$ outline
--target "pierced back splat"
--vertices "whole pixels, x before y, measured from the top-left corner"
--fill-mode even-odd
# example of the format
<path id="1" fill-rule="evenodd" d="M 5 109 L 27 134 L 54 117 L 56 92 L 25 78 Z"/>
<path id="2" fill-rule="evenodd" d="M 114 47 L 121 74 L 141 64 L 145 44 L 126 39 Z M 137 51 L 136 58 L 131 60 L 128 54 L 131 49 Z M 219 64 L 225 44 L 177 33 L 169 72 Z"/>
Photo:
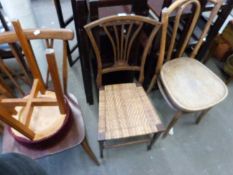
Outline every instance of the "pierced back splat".
<path id="1" fill-rule="evenodd" d="M 148 18 L 140 16 L 110 16 L 93 22 L 88 24 L 84 27 L 88 35 L 96 56 L 98 68 L 97 81 L 97 85 L 98 87 L 102 86 L 102 75 L 107 73 L 119 71 L 135 71 L 139 72 L 139 82 L 142 83 L 144 79 L 144 67 L 147 56 L 152 44 L 153 40 L 161 25 L 160 23 Z M 97 43 L 98 43 L 98 39 L 94 35 L 94 29 L 98 29 L 96 28 L 102 29 L 111 44 L 112 49 L 113 53 L 113 65 L 109 66 L 103 66 L 101 53 L 100 48 Z M 151 32 L 148 32 L 147 40 L 143 52 L 141 57 L 140 55 L 140 65 L 133 65 L 129 63 L 130 55 L 133 51 L 133 45 L 136 41 L 146 24 L 152 28 Z"/>

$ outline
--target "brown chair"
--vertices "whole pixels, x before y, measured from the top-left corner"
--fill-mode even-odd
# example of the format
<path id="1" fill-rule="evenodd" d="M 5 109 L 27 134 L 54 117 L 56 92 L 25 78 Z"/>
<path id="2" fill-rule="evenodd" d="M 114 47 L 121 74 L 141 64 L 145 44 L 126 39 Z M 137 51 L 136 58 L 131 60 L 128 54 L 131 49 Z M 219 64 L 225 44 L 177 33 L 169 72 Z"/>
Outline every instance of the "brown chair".
<path id="1" fill-rule="evenodd" d="M 62 135 L 68 130 L 69 124 L 72 122 L 71 117 L 74 116 L 78 122 L 78 132 L 79 142 L 90 157 L 98 164 L 99 163 L 88 144 L 85 134 L 85 130 L 83 120 L 80 114 L 79 106 L 75 97 L 67 91 L 68 70 L 67 69 L 67 41 L 73 39 L 73 32 L 66 29 L 30 29 L 22 30 L 19 21 L 13 21 L 15 32 L 5 32 L 0 35 L 0 43 L 9 43 L 18 42 L 20 43 L 32 73 L 34 79 L 30 94 L 22 98 L 4 98 L 0 100 L 0 119 L 11 127 L 11 132 L 15 139 L 21 143 L 32 146 L 38 146 L 46 144 L 53 141 L 54 138 L 62 139 Z M 45 40 L 47 48 L 45 54 L 47 58 L 48 68 L 52 81 L 54 90 L 48 90 L 43 80 L 31 46 L 30 41 L 41 39 Z M 54 40 L 61 40 L 63 43 L 62 75 L 63 85 L 60 80 L 53 47 Z"/>
<path id="2" fill-rule="evenodd" d="M 98 139 L 100 146 L 100 152 L 102 158 L 103 156 L 103 149 L 120 146 L 128 144 L 145 142 L 149 143 L 148 150 L 150 150 L 153 144 L 163 130 L 163 126 L 157 113 L 150 100 L 141 85 L 144 78 L 144 65 L 154 39 L 161 25 L 162 24 L 149 18 L 140 16 L 128 15 L 130 16 L 114 16 L 106 17 L 91 23 L 85 26 L 85 29 L 88 35 L 94 50 L 98 65 L 97 67 L 98 71 L 97 76 L 97 85 L 99 88 L 99 112 L 98 135 Z M 138 72 L 139 79 L 137 83 L 127 83 L 107 85 L 106 86 L 102 85 L 102 79 L 103 75 L 114 72 L 118 72 L 120 71 Z M 104 64 L 102 56 L 101 44 L 96 44 L 101 42 L 101 38 L 96 37 L 96 30 L 104 32 L 109 40 L 109 44 L 111 47 L 113 56 L 107 60 L 112 60 L 112 63 Z M 147 38 L 145 46 L 142 50 L 142 54 L 137 61 L 135 57 L 132 58 L 133 52 L 135 52 L 134 44 L 138 42 L 138 38 L 142 33 L 145 26 L 151 27 L 151 30 L 147 30 Z M 135 138 L 139 136 L 153 136 L 145 140 Z M 132 138 L 136 140 L 125 143 L 125 138 Z M 122 142 L 119 144 L 111 144 L 109 143 L 114 140 Z"/>
<path id="3" fill-rule="evenodd" d="M 32 80 L 31 79 L 28 68 L 24 59 L 24 56 L 21 49 L 17 43 L 6 43 L 3 45 L 1 45 L 0 50 L 0 70 L 2 74 L 2 78 L 4 75 L 4 78 L 8 78 L 10 81 L 21 95 L 25 95 L 24 91 L 22 89 L 18 80 L 23 80 L 26 84 L 31 85 Z M 17 74 L 16 74 L 11 70 L 8 67 L 5 63 L 4 60 L 9 59 L 11 58 L 15 58 L 16 59 L 17 67 L 19 67 L 20 72 Z M 0 14 L 1 28 L 5 31 L 10 31 L 10 29 L 4 16 L 0 10 Z M 11 94 L 12 92 L 11 96 L 15 96 L 12 91 Z"/>
<path id="4" fill-rule="evenodd" d="M 193 50 L 190 57 L 185 56 L 183 57 L 186 46 L 187 46 L 199 16 L 200 12 L 200 4 L 198 0 L 179 0 L 174 3 L 167 9 L 163 11 L 162 20 L 163 24 L 162 35 L 162 47 L 165 47 L 168 30 L 168 19 L 171 14 L 175 12 L 177 14 L 172 32 L 172 36 L 168 45 L 166 52 L 166 54 L 164 50 L 160 53 L 160 60 L 162 61 L 165 56 L 165 63 L 161 68 L 157 68 L 154 76 L 149 87 L 148 91 L 150 91 L 154 85 L 157 78 L 159 75 L 158 84 L 159 88 L 164 97 L 168 103 L 172 108 L 176 110 L 175 115 L 169 124 L 164 134 L 164 138 L 183 113 L 200 112 L 202 113 L 199 116 L 196 121 L 196 123 L 199 123 L 208 110 L 223 100 L 224 100 L 228 93 L 227 88 L 222 80 L 216 76 L 213 72 L 204 65 L 197 60 L 193 59 L 195 56 L 201 44 L 202 40 L 196 46 Z M 176 36 L 178 27 L 182 12 L 186 7 L 192 5 L 195 9 L 191 23 L 184 42 L 181 48 L 178 52 L 178 57 L 174 59 L 170 56 L 176 43 Z"/>
<path id="5" fill-rule="evenodd" d="M 198 19 L 195 29 L 192 34 L 191 37 L 191 41 L 188 45 L 186 50 L 188 52 L 192 51 L 193 48 L 199 49 L 203 44 L 201 43 L 204 41 L 208 43 L 212 41 L 206 40 L 207 36 L 207 32 L 208 32 L 218 14 L 219 11 L 223 3 L 223 0 L 199 0 L 201 7 L 200 17 Z M 181 49 L 180 48 L 186 36 L 187 30 L 189 29 L 190 23 L 185 22 L 187 21 L 191 21 L 192 19 L 192 12 L 194 9 L 189 6 L 190 7 L 186 7 L 182 13 L 179 25 L 177 32 L 180 38 L 179 40 L 180 42 L 176 44 L 176 49 L 173 50 Z M 162 9 L 168 8 L 171 4 L 176 2 L 178 0 L 161 0 L 157 1 L 149 0 L 148 3 L 149 6 L 153 15 L 151 16 L 155 16 L 161 20 L 162 14 Z M 176 12 L 175 12 L 169 16 L 169 25 L 168 29 L 172 27 L 176 17 Z M 210 15 L 208 16 L 207 17 L 205 12 L 209 12 Z M 186 32 L 185 30 L 181 29 L 186 29 Z M 198 45 L 197 47 L 195 46 Z M 173 53 L 176 54 L 178 53 Z M 202 58 L 197 58 L 200 59 Z"/>

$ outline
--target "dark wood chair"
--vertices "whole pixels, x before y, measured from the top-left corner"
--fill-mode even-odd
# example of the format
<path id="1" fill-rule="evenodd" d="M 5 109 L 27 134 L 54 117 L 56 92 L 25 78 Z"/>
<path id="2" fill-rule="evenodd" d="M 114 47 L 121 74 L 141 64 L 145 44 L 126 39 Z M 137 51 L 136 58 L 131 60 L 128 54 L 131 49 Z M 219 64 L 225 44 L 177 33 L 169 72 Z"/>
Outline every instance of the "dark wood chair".
<path id="1" fill-rule="evenodd" d="M 72 15 L 68 18 L 65 20 L 63 15 L 62 6 L 60 0 L 53 0 L 56 10 L 59 23 L 61 28 L 65 28 L 71 23 L 75 20 L 74 19 L 73 15 Z M 71 47 L 69 42 L 68 41 L 67 48 L 68 58 L 69 64 L 70 66 L 74 65 L 79 58 L 79 55 L 77 58 L 73 59 L 72 57 L 72 53 L 74 53 L 78 48 L 78 40 L 72 47 L 71 49 Z"/>
<path id="2" fill-rule="evenodd" d="M 88 143 L 85 134 L 85 127 L 77 100 L 74 95 L 70 94 L 67 89 L 68 80 L 67 41 L 73 39 L 73 32 L 67 29 L 28 29 L 22 30 L 19 21 L 13 21 L 13 24 L 15 32 L 5 32 L 0 35 L 0 44 L 5 43 L 12 43 L 19 42 L 26 57 L 33 76 L 33 84 L 29 95 L 22 98 L 2 98 L 0 101 L 0 120 L 9 125 L 12 134 L 17 141 L 25 145 L 34 146 L 40 146 L 49 144 L 54 142 L 58 139 L 62 139 L 63 134 L 68 131 L 73 116 L 77 122 L 78 141 L 89 156 L 95 162 L 99 164 Z M 40 40 L 44 40 L 47 48 L 45 53 L 47 60 L 49 73 L 51 77 L 53 88 L 55 90 L 51 90 L 46 87 L 41 75 L 41 73 L 36 61 L 32 47 L 30 45 L 30 41 L 39 39 Z M 62 75 L 62 84 L 59 75 L 53 47 L 55 39 L 63 42 Z"/>
<path id="3" fill-rule="evenodd" d="M 19 84 L 18 79 L 20 79 L 24 81 L 25 83 L 30 85 L 32 80 L 31 81 L 30 72 L 24 59 L 24 56 L 20 47 L 17 43 L 5 43 L 0 46 L 0 70 L 3 74 L 2 75 L 2 79 L 6 78 L 10 79 L 10 81 L 22 96 L 23 95 L 25 94 L 23 90 L 21 88 Z M 12 59 L 12 58 L 16 59 L 17 65 L 18 66 L 20 71 L 19 72 L 18 74 L 13 73 L 13 71 L 9 69 L 5 62 L 6 59 Z M 4 31 L 9 31 L 10 29 L 1 11 L 0 12 L 0 16 L 1 26 Z M 15 96 L 13 92 L 14 91 L 11 91 L 12 95 L 10 96 Z M 2 81 L 3 83 L 1 84 L 5 84 L 4 87 L 8 86 Z"/>
<path id="4" fill-rule="evenodd" d="M 92 83 L 92 77 L 90 67 L 91 67 L 90 58 L 90 53 L 89 46 L 87 41 L 86 34 L 83 27 L 85 25 L 89 22 L 89 17 L 93 19 L 97 19 L 99 18 L 98 13 L 98 9 L 96 15 L 95 14 L 93 18 L 90 14 L 94 14 L 90 8 L 89 1 L 85 0 L 72 0 L 72 6 L 75 24 L 76 34 L 77 34 L 77 38 L 80 44 L 79 49 L 82 72 L 84 82 L 84 88 L 87 102 L 90 104 L 93 104 L 93 95 L 92 88 L 93 90 Z M 113 4 L 109 6 L 114 6 L 114 4 L 119 4 L 116 7 L 119 5 L 126 4 L 126 5 L 135 4 L 133 9 L 132 9 L 134 13 L 141 14 L 148 14 L 148 8 L 147 3 L 143 2 L 148 0 L 134 0 L 136 1 L 128 0 L 93 0 L 93 3 L 101 3 L 105 4 L 109 3 Z M 108 10 L 108 6 L 104 6 L 106 7 Z"/>
<path id="5" fill-rule="evenodd" d="M 159 60 L 164 60 L 165 64 L 161 67 L 157 68 L 148 90 L 149 91 L 151 90 L 157 79 L 158 81 L 158 85 L 161 92 L 167 102 L 176 112 L 174 116 L 168 125 L 164 135 L 165 138 L 170 130 L 181 117 L 185 113 L 201 112 L 195 123 L 199 123 L 206 113 L 213 107 L 225 99 L 228 93 L 228 90 L 224 82 L 219 78 L 208 68 L 200 62 L 194 59 L 201 43 L 195 47 L 189 57 L 185 56 L 184 53 L 197 22 L 201 11 L 201 7 L 198 0 L 179 0 L 174 3 L 165 10 L 163 11 L 162 18 L 162 22 L 163 24 L 161 44 L 163 48 L 168 48 L 164 51 L 160 52 Z M 193 18 L 191 22 L 184 41 L 180 50 L 177 51 L 177 57 L 172 57 L 172 52 L 176 43 L 177 32 L 183 10 L 191 4 L 195 10 L 193 12 Z M 166 40 L 169 30 L 168 24 L 169 18 L 174 12 L 177 14 L 172 30 L 170 42 Z"/>
<path id="6" fill-rule="evenodd" d="M 97 68 L 98 72 L 96 81 L 99 88 L 99 112 L 98 135 L 98 140 L 100 144 L 100 149 L 101 157 L 103 157 L 103 149 L 107 148 L 122 146 L 127 144 L 148 142 L 148 150 L 150 150 L 153 144 L 163 130 L 163 126 L 157 113 L 146 93 L 141 85 L 144 79 L 144 68 L 145 62 L 157 32 L 159 31 L 161 24 L 149 18 L 135 15 L 127 15 L 125 16 L 112 16 L 103 18 L 86 25 L 85 29 L 88 35 L 94 50 L 97 61 Z M 103 75 L 115 72 L 122 72 L 120 71 L 133 72 L 137 72 L 139 75 L 138 82 L 132 83 L 125 83 L 106 85 L 104 87 L 102 80 Z M 95 34 L 94 30 L 100 30 L 105 33 L 108 39 L 108 43 L 111 47 L 112 53 L 108 58 L 108 64 L 103 64 L 103 52 L 101 42 Z M 149 31 L 147 31 L 148 36 L 141 54 L 138 59 L 132 56 L 135 47 L 134 46 L 143 31 L 145 25 L 151 27 Z M 137 140 L 136 138 L 140 136 L 149 136 L 152 135 L 152 137 L 146 140 L 142 139 Z M 112 140 L 123 141 L 123 143 L 111 144 Z M 126 138 L 134 139 L 134 141 L 124 143 Z"/>

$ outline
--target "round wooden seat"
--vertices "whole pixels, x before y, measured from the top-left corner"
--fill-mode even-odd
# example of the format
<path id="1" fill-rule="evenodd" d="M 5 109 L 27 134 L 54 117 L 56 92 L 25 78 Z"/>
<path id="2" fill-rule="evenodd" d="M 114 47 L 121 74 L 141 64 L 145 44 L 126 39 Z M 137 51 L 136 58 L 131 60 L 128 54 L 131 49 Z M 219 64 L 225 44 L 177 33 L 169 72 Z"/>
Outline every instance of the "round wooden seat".
<path id="1" fill-rule="evenodd" d="M 161 80 L 166 91 L 173 103 L 181 109 L 187 111 L 197 111 L 206 109 L 211 107 L 215 105 L 224 100 L 228 93 L 227 88 L 223 81 L 219 78 L 203 64 L 196 60 L 191 58 L 179 58 L 171 60 L 165 63 L 161 70 Z"/>
<path id="2" fill-rule="evenodd" d="M 51 139 L 61 131 L 67 124 L 70 117 L 70 109 L 66 101 L 66 114 L 61 114 L 58 106 L 36 106 L 34 107 L 30 122 L 29 127 L 34 133 L 35 131 L 35 136 L 34 140 L 31 140 L 19 132 L 12 128 L 11 127 L 11 132 L 17 141 L 30 144 L 34 143 L 39 143 L 50 140 Z M 22 117 L 21 117 L 24 107 L 16 107 L 17 114 L 13 116 L 13 117 L 22 122 L 26 120 Z M 56 96 L 54 92 L 50 91 L 46 91 L 45 95 L 39 94 L 38 97 L 41 98 L 47 98 L 56 99 Z M 23 97 L 28 99 L 28 96 Z"/>

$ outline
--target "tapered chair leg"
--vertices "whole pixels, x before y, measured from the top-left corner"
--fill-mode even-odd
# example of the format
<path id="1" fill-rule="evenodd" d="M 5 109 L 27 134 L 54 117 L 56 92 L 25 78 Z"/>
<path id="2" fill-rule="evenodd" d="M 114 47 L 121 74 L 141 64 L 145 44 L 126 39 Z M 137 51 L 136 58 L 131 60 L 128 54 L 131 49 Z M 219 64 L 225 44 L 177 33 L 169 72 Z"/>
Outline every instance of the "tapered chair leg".
<path id="1" fill-rule="evenodd" d="M 228 85 L 232 80 L 233 82 L 233 76 L 230 77 L 225 80 L 225 84 Z"/>
<path id="2" fill-rule="evenodd" d="M 182 111 L 177 111 L 174 116 L 173 118 L 170 122 L 163 135 L 163 138 L 165 138 L 168 134 L 170 130 L 175 124 L 178 120 L 182 114 Z"/>
<path id="3" fill-rule="evenodd" d="M 201 112 L 201 113 L 196 120 L 196 122 L 194 123 L 199 124 L 201 121 L 205 116 L 211 108 L 206 110 L 205 110 Z"/>
<path id="4" fill-rule="evenodd" d="M 104 145 L 104 141 L 99 141 L 100 153 L 100 157 L 103 158 L 103 153 Z"/>
<path id="5" fill-rule="evenodd" d="M 86 138 L 86 136 L 81 144 L 81 146 L 82 146 L 84 150 L 93 161 L 98 165 L 100 165 L 100 164 L 95 155 L 90 147 L 88 142 Z"/>
<path id="6" fill-rule="evenodd" d="M 152 147 L 161 134 L 161 133 L 162 132 L 153 134 L 153 136 L 148 146 L 147 147 L 148 152 L 150 150 L 151 150 Z"/>

